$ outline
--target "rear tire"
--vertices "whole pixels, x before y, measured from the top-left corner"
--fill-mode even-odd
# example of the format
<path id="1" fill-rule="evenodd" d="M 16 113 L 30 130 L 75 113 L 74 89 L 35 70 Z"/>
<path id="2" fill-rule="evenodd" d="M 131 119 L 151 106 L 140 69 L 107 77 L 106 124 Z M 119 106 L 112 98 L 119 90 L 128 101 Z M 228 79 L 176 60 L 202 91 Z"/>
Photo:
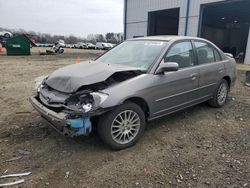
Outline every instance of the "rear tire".
<path id="1" fill-rule="evenodd" d="M 222 79 L 215 92 L 213 96 L 213 98 L 208 101 L 209 105 L 216 108 L 219 108 L 225 105 L 226 101 L 228 96 L 229 88 L 228 82 L 224 79 Z"/>
<path id="2" fill-rule="evenodd" d="M 6 38 L 10 38 L 10 34 L 9 33 L 5 33 L 4 36 Z"/>
<path id="3" fill-rule="evenodd" d="M 142 135 L 145 129 L 146 122 L 145 115 L 143 111 L 136 103 L 128 102 L 103 115 L 100 117 L 97 130 L 100 137 L 103 142 L 113 150 L 119 150 L 127 148 L 135 145 Z"/>

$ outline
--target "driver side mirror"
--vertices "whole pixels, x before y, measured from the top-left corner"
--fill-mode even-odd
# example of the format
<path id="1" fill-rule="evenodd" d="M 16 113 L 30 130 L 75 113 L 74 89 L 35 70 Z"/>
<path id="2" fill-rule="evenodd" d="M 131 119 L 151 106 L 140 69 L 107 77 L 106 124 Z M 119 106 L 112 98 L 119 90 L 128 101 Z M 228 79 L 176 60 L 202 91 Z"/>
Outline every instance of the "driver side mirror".
<path id="1" fill-rule="evenodd" d="M 156 72 L 156 74 L 163 74 L 165 72 L 171 72 L 178 71 L 179 68 L 179 64 L 175 62 L 161 62 Z"/>

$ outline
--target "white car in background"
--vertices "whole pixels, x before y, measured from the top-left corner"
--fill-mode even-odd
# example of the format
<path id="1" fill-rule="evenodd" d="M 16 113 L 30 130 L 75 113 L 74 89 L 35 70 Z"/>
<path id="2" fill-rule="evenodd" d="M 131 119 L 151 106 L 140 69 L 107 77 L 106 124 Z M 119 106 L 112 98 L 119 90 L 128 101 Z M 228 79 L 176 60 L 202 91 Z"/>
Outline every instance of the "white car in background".
<path id="1" fill-rule="evenodd" d="M 112 49 L 115 45 L 111 43 L 107 43 Z"/>
<path id="2" fill-rule="evenodd" d="M 112 48 L 111 45 L 107 44 L 109 43 L 101 42 L 97 42 L 96 45 L 96 49 L 104 50 L 108 50 Z"/>
<path id="3" fill-rule="evenodd" d="M 74 44 L 74 48 L 81 49 L 87 49 L 87 45 L 86 44 L 82 42 L 78 42 L 77 44 Z"/>
<path id="4" fill-rule="evenodd" d="M 88 42 L 89 43 L 86 43 L 88 49 L 95 49 L 97 47 L 93 44 Z"/>
<path id="5" fill-rule="evenodd" d="M 0 36 L 2 36 L 8 38 L 12 37 L 14 35 L 10 32 L 6 31 L 0 31 Z"/>

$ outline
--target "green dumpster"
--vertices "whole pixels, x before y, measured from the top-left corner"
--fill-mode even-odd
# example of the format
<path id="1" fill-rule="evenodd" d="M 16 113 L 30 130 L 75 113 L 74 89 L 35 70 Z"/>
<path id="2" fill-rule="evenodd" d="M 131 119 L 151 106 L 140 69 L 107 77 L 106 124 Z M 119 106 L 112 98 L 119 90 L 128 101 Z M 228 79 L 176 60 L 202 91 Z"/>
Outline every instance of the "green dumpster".
<path id="1" fill-rule="evenodd" d="M 31 53 L 30 49 L 32 45 L 33 46 L 36 46 L 36 44 L 32 41 L 25 35 L 17 35 L 19 36 L 15 36 L 6 40 L 6 47 L 7 55 L 11 56 L 18 55 L 30 55 Z"/>

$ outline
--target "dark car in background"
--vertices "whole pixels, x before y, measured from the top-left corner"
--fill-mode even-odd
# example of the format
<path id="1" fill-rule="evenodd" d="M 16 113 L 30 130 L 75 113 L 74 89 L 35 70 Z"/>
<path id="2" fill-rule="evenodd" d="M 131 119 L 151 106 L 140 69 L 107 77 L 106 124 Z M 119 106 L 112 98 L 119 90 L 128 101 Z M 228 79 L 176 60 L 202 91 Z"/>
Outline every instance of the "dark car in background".
<path id="1" fill-rule="evenodd" d="M 93 129 L 93 127 L 97 122 L 97 128 L 99 135 L 104 142 L 113 149 L 123 149 L 134 145 L 143 134 L 147 122 L 206 101 L 213 107 L 222 107 L 225 103 L 229 92 L 236 80 L 236 64 L 234 59 L 227 56 L 217 47 L 209 41 L 200 38 L 173 36 L 157 36 L 153 37 L 137 38 L 126 41 L 115 47 L 94 61 L 89 61 L 78 64 L 67 66 L 56 71 L 47 77 L 39 84 L 36 95 L 31 97 L 30 100 L 35 109 L 54 127 L 65 135 L 72 136 L 89 135 Z"/>

